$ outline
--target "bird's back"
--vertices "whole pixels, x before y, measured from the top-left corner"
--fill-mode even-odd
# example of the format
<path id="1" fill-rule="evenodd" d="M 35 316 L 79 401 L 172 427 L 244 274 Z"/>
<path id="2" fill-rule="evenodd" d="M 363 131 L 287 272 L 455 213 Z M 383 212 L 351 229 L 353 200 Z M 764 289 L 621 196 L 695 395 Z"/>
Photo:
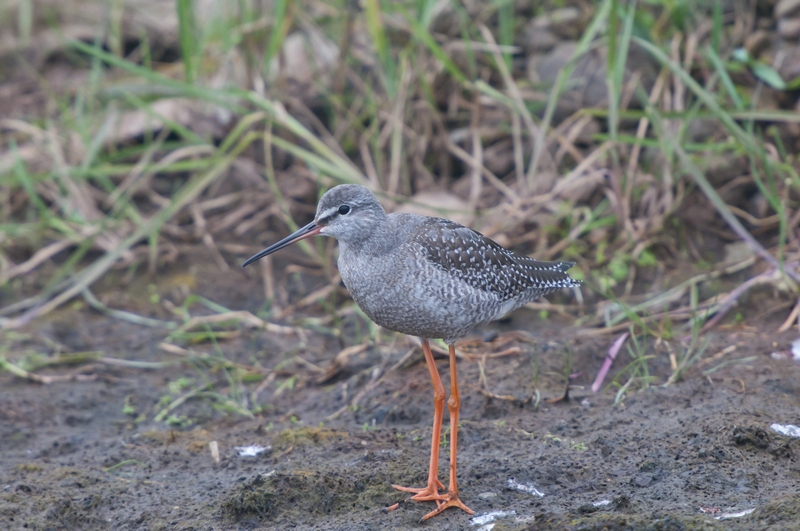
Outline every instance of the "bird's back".
<path id="1" fill-rule="evenodd" d="M 501 303 L 520 298 L 530 297 L 527 302 L 558 289 L 579 285 L 565 272 L 575 264 L 571 262 L 546 262 L 516 254 L 476 231 L 449 220 L 438 218 L 428 218 L 410 234 L 407 244 L 418 248 L 429 262 L 442 269 L 456 281 L 464 282 L 474 289 L 490 293 Z"/>

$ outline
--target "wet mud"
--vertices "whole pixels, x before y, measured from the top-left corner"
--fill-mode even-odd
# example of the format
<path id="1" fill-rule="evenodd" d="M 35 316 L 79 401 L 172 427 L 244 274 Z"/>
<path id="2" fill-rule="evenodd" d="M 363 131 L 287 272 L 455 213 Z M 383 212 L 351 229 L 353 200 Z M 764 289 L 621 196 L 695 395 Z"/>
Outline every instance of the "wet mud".
<path id="1" fill-rule="evenodd" d="M 0 373 L 0 529 L 320 529 L 343 530 L 400 529 L 584 529 L 800 529 L 800 440 L 772 431 L 771 424 L 800 424 L 800 362 L 774 356 L 794 339 L 792 332 L 775 336 L 776 323 L 725 325 L 713 330 L 708 350 L 675 385 L 663 386 L 671 371 L 668 352 L 660 344 L 644 339 L 653 385 L 643 389 L 640 381 L 619 400 L 613 380 L 632 360 L 622 352 L 601 392 L 594 395 L 589 388 L 614 337 L 581 335 L 567 320 L 523 310 L 477 334 L 498 332 L 493 342 L 465 344 L 458 366 L 462 401 L 458 476 L 461 499 L 477 513 L 472 517 L 453 508 L 426 522 L 419 521 L 435 504 L 410 502 L 391 485 L 422 486 L 426 480 L 432 413 L 432 390 L 422 355 L 406 337 L 388 333 L 332 363 L 337 354 L 361 341 L 366 325 L 356 314 L 340 323 L 341 336 L 307 327 L 301 337 L 238 325 L 217 342 L 178 343 L 196 356 L 188 361 L 162 347 L 169 332 L 125 322 L 76 303 L 2 341 L 9 360 L 31 352 L 101 352 L 104 357 L 145 362 L 176 361 L 171 366 L 152 368 L 94 363 L 43 368 L 38 373 L 75 377 L 45 386 Z M 221 275 L 211 268 L 175 270 L 151 287 L 105 281 L 97 293 L 105 305 L 167 320 L 163 300 L 185 301 L 187 289 L 226 307 L 256 312 L 264 306 L 256 278 Z M 221 356 L 233 364 L 264 369 L 252 383 L 229 381 L 231 375 L 211 362 Z M 156 414 L 204 381 L 209 385 L 176 405 L 157 421 Z M 449 446 L 443 435 L 439 477 L 446 482 Z M 253 457 L 241 457 L 237 448 L 257 444 L 265 450 Z M 245 405 L 254 415 L 237 414 L 221 396 Z M 450 387 L 445 356 L 438 363 L 446 389 Z M 314 279 L 301 289 L 312 291 Z"/>

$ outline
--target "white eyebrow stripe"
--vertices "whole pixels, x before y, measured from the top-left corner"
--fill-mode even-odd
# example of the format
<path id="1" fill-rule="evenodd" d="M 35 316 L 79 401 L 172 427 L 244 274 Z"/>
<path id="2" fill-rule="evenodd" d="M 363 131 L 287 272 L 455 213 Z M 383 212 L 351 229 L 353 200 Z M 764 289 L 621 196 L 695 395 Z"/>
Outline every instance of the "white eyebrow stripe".
<path id="1" fill-rule="evenodd" d="M 320 219 L 328 219 L 338 214 L 338 207 L 332 207 L 328 209 L 327 209 L 319 214 L 317 217 L 318 221 Z"/>

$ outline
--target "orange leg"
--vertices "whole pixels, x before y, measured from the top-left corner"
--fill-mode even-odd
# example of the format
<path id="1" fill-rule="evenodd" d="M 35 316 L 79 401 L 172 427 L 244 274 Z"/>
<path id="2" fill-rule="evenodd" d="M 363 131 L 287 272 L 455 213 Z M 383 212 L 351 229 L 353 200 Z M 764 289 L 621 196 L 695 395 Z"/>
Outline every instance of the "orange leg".
<path id="1" fill-rule="evenodd" d="M 404 487 L 393 485 L 395 489 L 402 491 L 416 493 L 411 499 L 418 501 L 430 501 L 439 499 L 439 489 L 445 489 L 438 479 L 438 462 L 440 443 L 441 428 L 444 410 L 445 391 L 435 364 L 428 340 L 422 339 L 422 347 L 433 385 L 434 391 L 434 418 L 432 434 L 432 445 L 427 486 L 422 488 Z"/>
<path id="2" fill-rule="evenodd" d="M 460 397 L 458 389 L 456 363 L 455 349 L 453 345 L 449 345 L 450 370 L 451 382 L 451 395 L 448 401 L 448 406 L 450 417 L 451 434 L 450 439 L 451 446 L 449 487 L 446 495 L 440 495 L 435 498 L 438 504 L 437 508 L 426 515 L 422 519 L 423 521 L 440 513 L 449 507 L 458 507 L 470 514 L 474 514 L 474 511 L 466 506 L 459 498 L 456 478 L 457 456 L 457 443 L 458 421 L 460 405 Z"/>

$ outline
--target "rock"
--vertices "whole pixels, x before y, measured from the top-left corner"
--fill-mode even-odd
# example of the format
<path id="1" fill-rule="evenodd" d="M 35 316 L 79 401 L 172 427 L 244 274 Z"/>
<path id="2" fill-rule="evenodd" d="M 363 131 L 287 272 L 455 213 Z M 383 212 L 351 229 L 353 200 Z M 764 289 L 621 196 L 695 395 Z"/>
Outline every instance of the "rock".
<path id="1" fill-rule="evenodd" d="M 776 5 L 774 11 L 775 18 L 780 19 L 800 15 L 800 0 L 780 0 Z"/>
<path id="2" fill-rule="evenodd" d="M 534 25 L 529 25 L 526 29 L 523 35 L 523 46 L 527 55 L 550 51 L 559 41 L 558 37 L 547 27 Z"/>
<path id="3" fill-rule="evenodd" d="M 781 51 L 782 57 L 778 68 L 778 72 L 784 81 L 789 82 L 800 75 L 800 46 L 794 45 L 789 46 L 784 46 Z"/>
<path id="4" fill-rule="evenodd" d="M 311 84 L 313 80 L 317 79 L 321 73 L 331 71 L 338 65 L 339 53 L 338 46 L 321 33 L 315 30 L 311 30 L 307 32 L 293 32 L 285 38 L 281 52 L 283 61 L 273 60 L 269 69 L 270 78 L 274 78 L 280 74 L 300 84 Z"/>
<path id="5" fill-rule="evenodd" d="M 527 23 L 521 33 L 523 38 L 519 44 L 525 51 L 527 55 L 548 51 L 552 49 L 562 40 L 577 40 L 586 26 L 579 9 L 572 7 L 568 7 L 555 10 L 545 15 L 534 18 Z"/>
<path id="6" fill-rule="evenodd" d="M 553 10 L 549 15 L 551 28 L 554 33 L 563 39 L 574 39 L 578 38 L 584 29 L 581 23 L 581 14 L 578 8 L 572 7 L 567 7 Z"/>
<path id="7" fill-rule="evenodd" d="M 797 39 L 800 35 L 800 18 L 786 18 L 784 19 L 779 19 L 777 24 L 778 28 L 778 32 L 784 39 Z"/>
<path id="8" fill-rule="evenodd" d="M 687 133 L 690 139 L 695 142 L 704 142 L 710 138 L 719 131 L 719 124 L 717 120 L 713 118 L 704 118 L 695 118 L 690 122 Z"/>
<path id="9" fill-rule="evenodd" d="M 577 59 L 575 66 L 566 86 L 570 87 L 559 100 L 555 117 L 556 123 L 582 108 L 593 107 L 603 107 L 607 105 L 608 91 L 606 80 L 607 52 L 605 48 L 597 48 L 589 51 Z M 576 49 L 578 43 L 571 41 L 565 41 L 557 44 L 550 52 L 543 56 L 531 55 L 527 64 L 528 77 L 535 85 L 544 85 L 548 90 L 556 80 L 561 70 L 566 66 Z M 639 47 L 632 43 L 627 60 L 627 65 L 636 65 L 625 69 L 624 82 L 629 82 L 635 71 L 639 76 L 639 82 L 648 93 L 654 82 L 658 69 L 651 57 Z"/>

